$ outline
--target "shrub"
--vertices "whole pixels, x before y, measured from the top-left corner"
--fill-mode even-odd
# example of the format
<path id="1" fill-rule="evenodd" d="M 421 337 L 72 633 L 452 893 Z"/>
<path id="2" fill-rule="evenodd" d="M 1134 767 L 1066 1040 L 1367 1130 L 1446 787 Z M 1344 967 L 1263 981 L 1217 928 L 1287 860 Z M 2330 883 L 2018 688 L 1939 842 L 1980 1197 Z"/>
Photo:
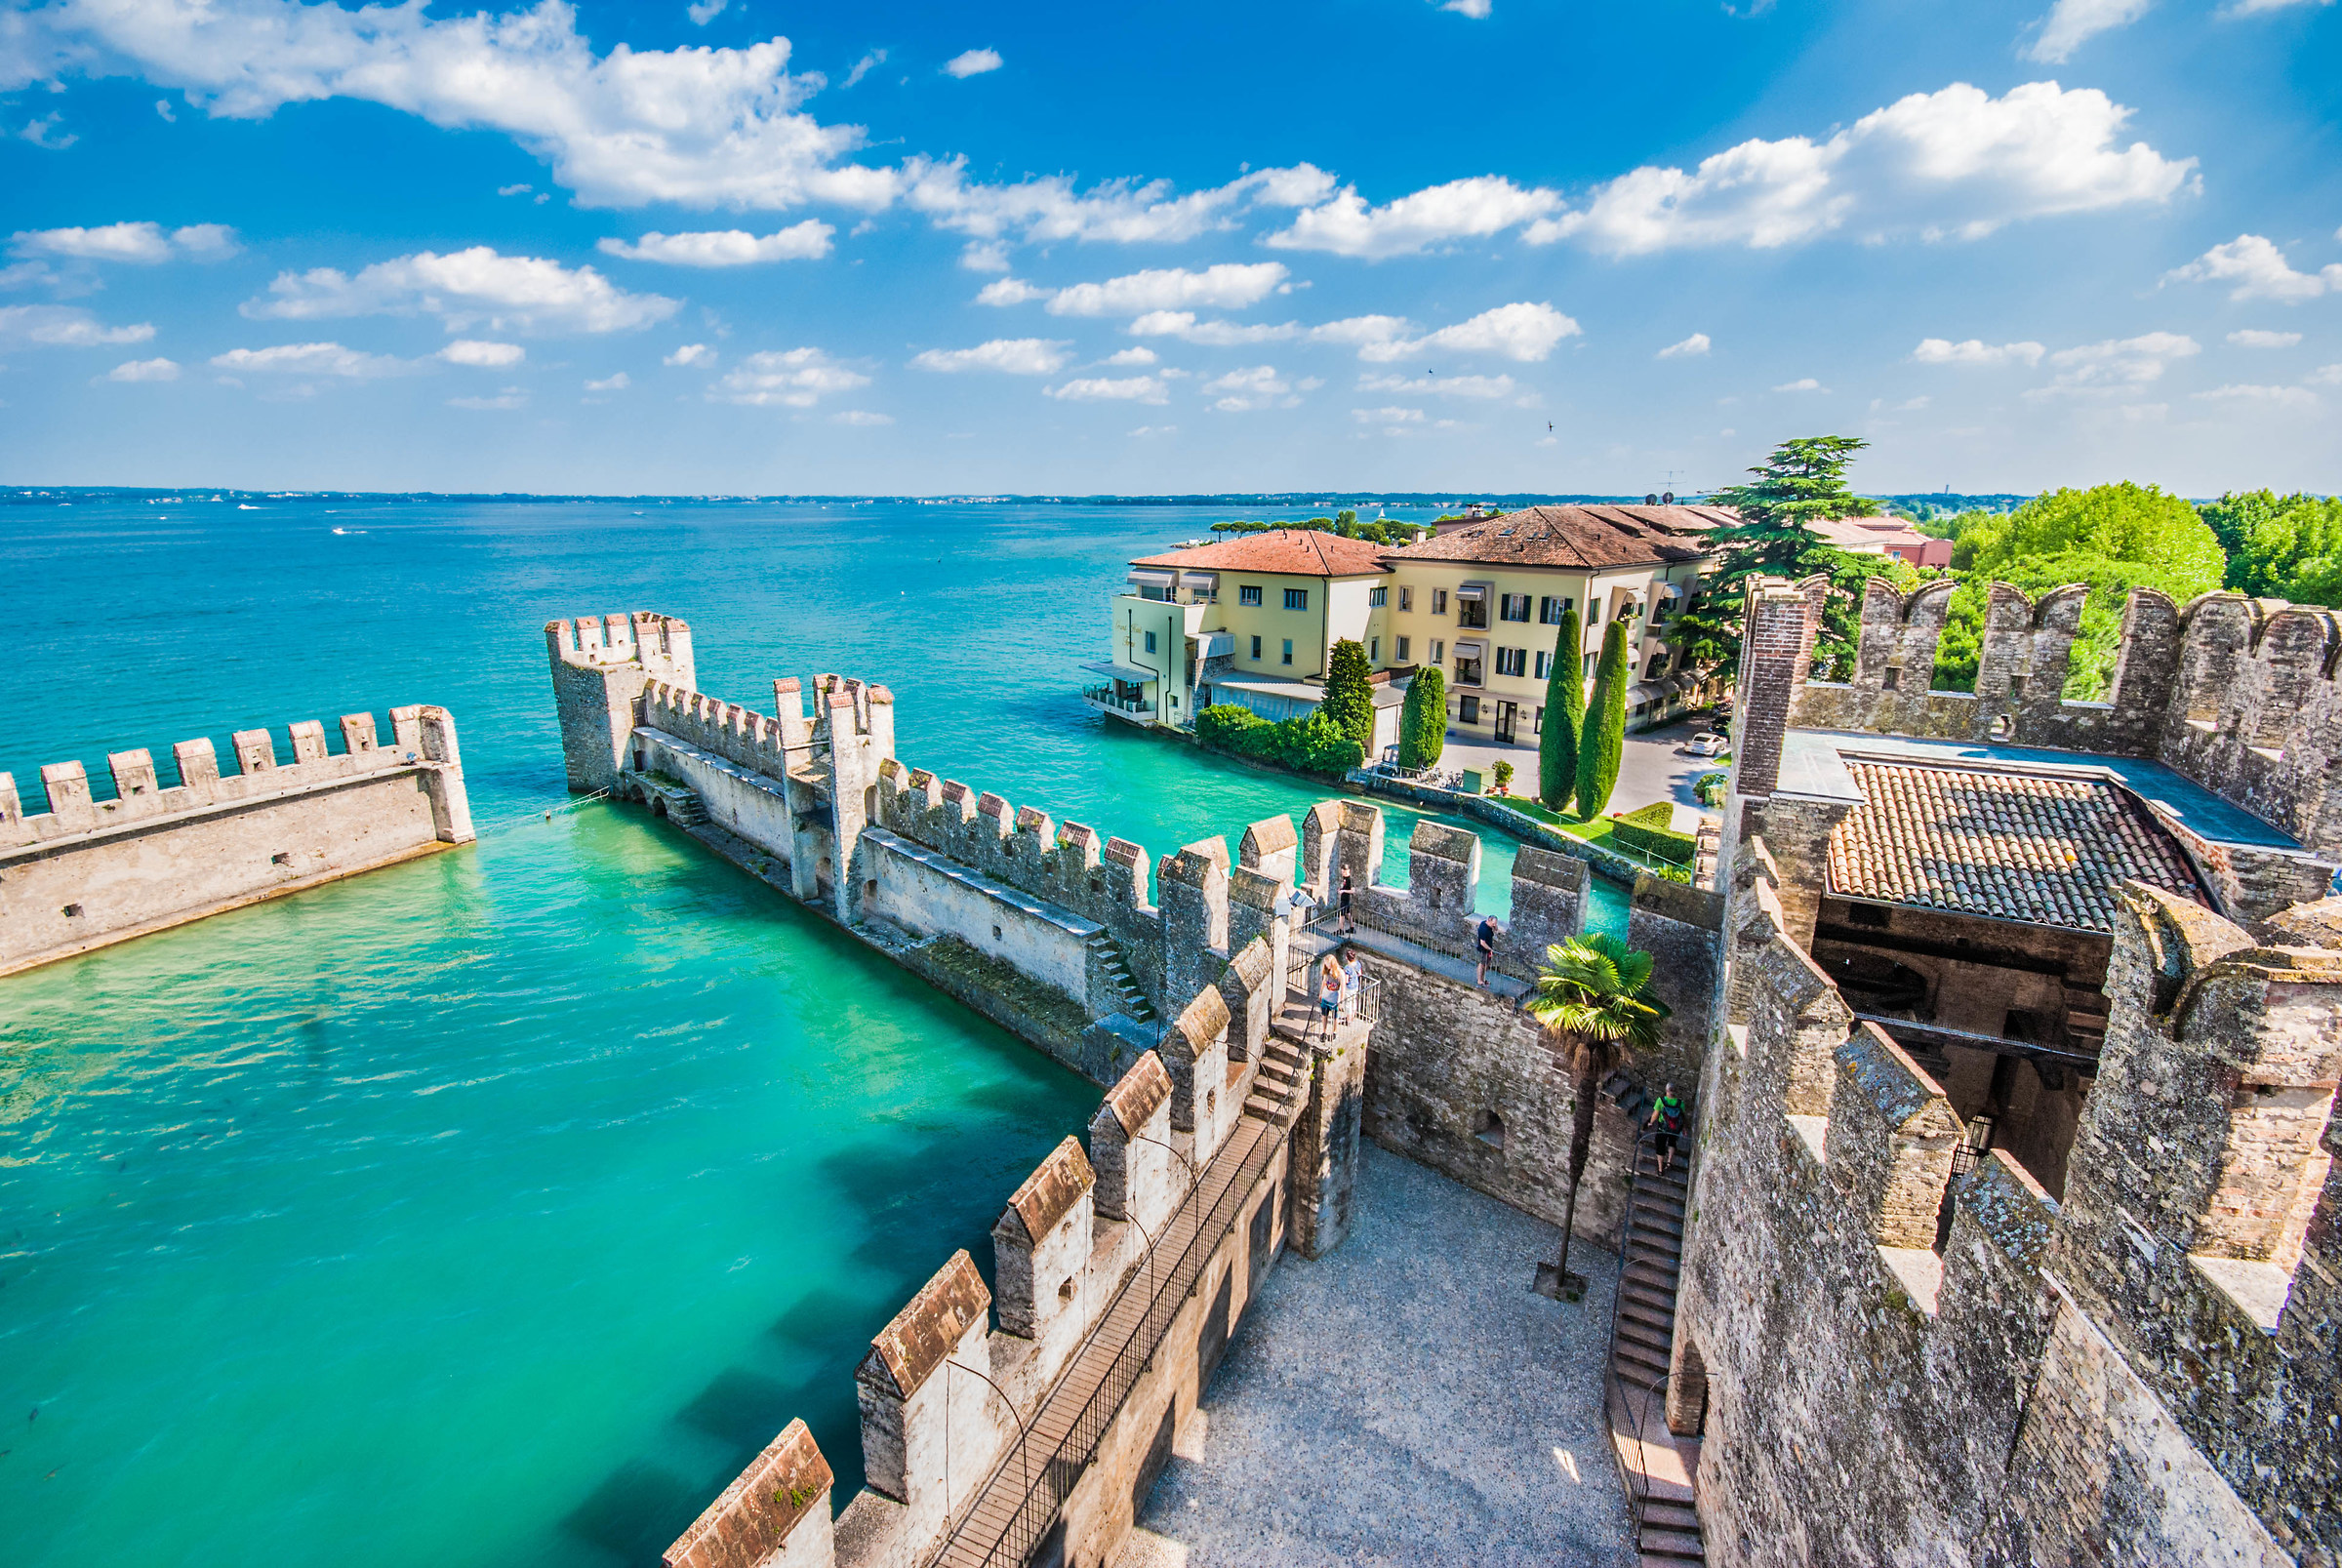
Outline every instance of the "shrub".
<path id="1" fill-rule="evenodd" d="M 1494 783 L 1501 791 L 1509 788 L 1515 772 L 1514 764 L 1506 760 L 1499 760 L 1494 764 L 1493 773 Z"/>
<path id="2" fill-rule="evenodd" d="M 1353 639 L 1340 639 L 1334 644 L 1330 655 L 1324 696 L 1319 708 L 1357 743 L 1362 755 L 1373 740 L 1374 716 L 1370 664 L 1363 647 Z"/>
<path id="3" fill-rule="evenodd" d="M 1219 704 L 1206 706 L 1197 712 L 1194 723 L 1195 734 L 1204 744 L 1219 749 L 1242 752 L 1245 748 L 1245 738 L 1254 732 L 1269 728 L 1270 722 L 1241 704 Z"/>
<path id="4" fill-rule="evenodd" d="M 1411 680 L 1402 705 L 1399 766 L 1410 769 L 1428 768 L 1435 765 L 1443 751 L 1447 720 L 1443 674 L 1434 666 L 1425 666 Z"/>
<path id="5" fill-rule="evenodd" d="M 1197 713 L 1194 732 L 1205 744 L 1230 753 L 1339 778 L 1360 764 L 1364 756 L 1357 743 L 1320 709 L 1304 718 L 1272 723 L 1237 704 L 1214 704 Z"/>
<path id="6" fill-rule="evenodd" d="M 1663 801 L 1613 818 L 1612 839 L 1617 842 L 1641 851 L 1655 859 L 1678 865 L 1688 865 L 1693 859 L 1695 840 L 1692 835 L 1674 830 L 1670 825 L 1673 814 L 1672 805 Z"/>
<path id="7" fill-rule="evenodd" d="M 1694 783 L 1695 793 L 1703 805 L 1717 807 L 1721 805 L 1723 792 L 1729 777 L 1728 772 L 1716 771 L 1701 775 Z"/>

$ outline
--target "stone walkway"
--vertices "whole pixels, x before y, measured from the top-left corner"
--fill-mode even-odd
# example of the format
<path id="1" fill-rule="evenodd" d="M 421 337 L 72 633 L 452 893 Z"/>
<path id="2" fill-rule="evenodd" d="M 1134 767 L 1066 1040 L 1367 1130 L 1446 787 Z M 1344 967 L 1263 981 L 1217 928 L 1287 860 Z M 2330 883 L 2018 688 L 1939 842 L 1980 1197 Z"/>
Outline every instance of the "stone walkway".
<path id="1" fill-rule="evenodd" d="M 1563 1307 L 1529 1292 L 1534 1264 L 1557 1246 L 1558 1230 L 1370 1144 L 1365 1149 L 1354 1230 L 1343 1247 L 1314 1265 L 1289 1253 L 1277 1265 L 1179 1445 L 1115 1568 L 1249 1568 L 1253 1565 L 1628 1565 L 1635 1562 L 1629 1517 L 1609 1452 L 1601 1390 L 1615 1255 L 1573 1249 L 1572 1265 L 1595 1280 L 1583 1307 Z"/>

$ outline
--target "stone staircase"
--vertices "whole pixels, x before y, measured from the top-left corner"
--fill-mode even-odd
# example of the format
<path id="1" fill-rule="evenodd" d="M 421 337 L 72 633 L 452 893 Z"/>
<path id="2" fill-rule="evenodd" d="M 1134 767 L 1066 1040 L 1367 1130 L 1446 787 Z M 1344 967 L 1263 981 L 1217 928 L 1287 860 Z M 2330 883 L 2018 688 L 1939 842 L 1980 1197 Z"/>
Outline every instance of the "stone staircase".
<path id="1" fill-rule="evenodd" d="M 1109 936 L 1101 932 L 1087 937 L 1085 945 L 1090 949 L 1118 1001 L 1117 1011 L 1142 1024 L 1153 1022 L 1158 1016 L 1138 985 L 1119 945 Z"/>
<path id="2" fill-rule="evenodd" d="M 704 802 L 696 791 L 676 782 L 656 774 L 630 774 L 629 778 L 640 789 L 646 802 L 652 805 L 655 815 L 661 815 L 679 827 L 690 828 L 705 824 L 709 821 Z"/>
<path id="3" fill-rule="evenodd" d="M 1262 1120 L 1272 1120 L 1291 1094 L 1295 1085 L 1306 1079 L 1311 1069 L 1310 1059 L 1303 1049 L 1274 1031 L 1267 1037 L 1260 1069 L 1243 1107 L 1244 1114 Z"/>
<path id="4" fill-rule="evenodd" d="M 1664 1175 L 1648 1143 L 1637 1146 L 1636 1169 L 1631 1189 L 1625 1268 L 1621 1278 L 1610 1368 L 1614 1382 L 1613 1432 L 1629 1409 L 1641 1418 L 1640 1448 L 1655 1448 L 1670 1441 L 1664 1426 L 1664 1380 L 1669 1370 L 1684 1224 L 1686 1188 L 1683 1161 Z M 1667 1475 L 1652 1474 L 1647 1459 L 1641 1465 L 1641 1491 L 1635 1520 L 1640 1559 L 1645 1568 L 1675 1568 L 1706 1561 L 1700 1525 L 1690 1485 Z"/>

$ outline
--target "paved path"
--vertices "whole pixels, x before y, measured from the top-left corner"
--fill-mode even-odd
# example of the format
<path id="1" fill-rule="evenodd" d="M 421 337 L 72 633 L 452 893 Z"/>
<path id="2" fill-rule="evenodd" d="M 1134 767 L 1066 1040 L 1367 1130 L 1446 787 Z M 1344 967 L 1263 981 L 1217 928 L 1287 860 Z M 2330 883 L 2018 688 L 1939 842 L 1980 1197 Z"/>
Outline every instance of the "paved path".
<path id="1" fill-rule="evenodd" d="M 1528 1291 L 1535 1263 L 1557 1245 L 1558 1230 L 1374 1146 L 1365 1147 L 1354 1231 L 1340 1250 L 1313 1265 L 1291 1253 L 1278 1263 L 1157 1486 L 1116 1568 L 1222 1568 L 1462 1564 L 1622 1568 L 1635 1562 L 1627 1509 L 1608 1449 L 1602 1380 L 1615 1256 L 1573 1249 L 1572 1265 L 1595 1279 L 1585 1304 L 1566 1307 Z"/>
<path id="2" fill-rule="evenodd" d="M 1679 749 L 1696 731 L 1720 727 L 1722 721 L 1713 713 L 1699 713 L 1651 731 L 1627 736 L 1620 774 L 1609 807 L 1614 812 L 1630 811 L 1662 799 L 1677 804 L 1676 826 L 1694 824 L 1701 810 L 1691 785 L 1701 775 L 1723 767 L 1712 759 L 1685 755 Z M 1512 761 L 1516 771 L 1513 786 L 1515 794 L 1534 794 L 1538 757 L 1534 744 L 1504 745 L 1463 742 L 1451 731 L 1437 767 L 1443 773 L 1475 768 L 1492 782 L 1492 768 L 1498 758 Z"/>

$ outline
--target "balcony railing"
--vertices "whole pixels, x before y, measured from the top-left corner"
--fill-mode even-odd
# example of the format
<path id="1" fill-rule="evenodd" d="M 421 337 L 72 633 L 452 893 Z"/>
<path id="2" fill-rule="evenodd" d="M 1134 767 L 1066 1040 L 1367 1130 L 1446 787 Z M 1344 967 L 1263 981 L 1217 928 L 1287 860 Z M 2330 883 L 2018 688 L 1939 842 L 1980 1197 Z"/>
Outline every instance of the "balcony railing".
<path id="1" fill-rule="evenodd" d="M 1142 697 L 1132 698 L 1118 696 L 1110 683 L 1082 687 L 1082 697 L 1093 706 L 1135 715 L 1151 715 L 1153 711 L 1151 704 Z"/>

